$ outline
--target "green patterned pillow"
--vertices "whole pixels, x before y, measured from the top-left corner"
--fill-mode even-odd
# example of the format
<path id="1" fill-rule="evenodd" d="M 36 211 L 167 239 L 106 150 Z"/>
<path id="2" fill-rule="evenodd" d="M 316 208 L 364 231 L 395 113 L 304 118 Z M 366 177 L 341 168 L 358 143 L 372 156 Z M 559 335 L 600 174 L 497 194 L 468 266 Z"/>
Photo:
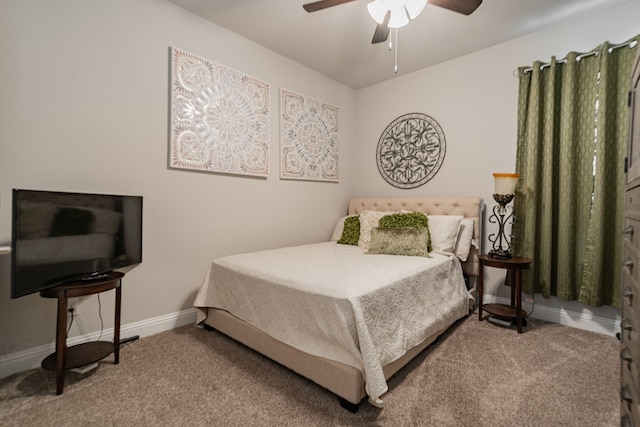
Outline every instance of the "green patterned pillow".
<path id="1" fill-rule="evenodd" d="M 379 227 L 403 227 L 426 228 L 428 241 L 427 245 L 427 249 L 430 253 L 432 250 L 431 234 L 429 229 L 428 218 L 424 213 L 418 212 L 408 212 L 406 213 L 397 213 L 386 215 L 380 219 Z"/>
<path id="2" fill-rule="evenodd" d="M 428 239 L 428 228 L 424 227 L 377 227 L 372 230 L 371 237 L 371 243 L 369 249 L 368 254 L 379 254 L 400 255 L 429 257 L 429 253 L 427 249 Z"/>
<path id="3" fill-rule="evenodd" d="M 348 216 L 344 221 L 344 225 L 342 235 L 336 243 L 342 244 L 353 245 L 357 246 L 359 241 L 360 233 L 360 221 L 358 216 Z"/>

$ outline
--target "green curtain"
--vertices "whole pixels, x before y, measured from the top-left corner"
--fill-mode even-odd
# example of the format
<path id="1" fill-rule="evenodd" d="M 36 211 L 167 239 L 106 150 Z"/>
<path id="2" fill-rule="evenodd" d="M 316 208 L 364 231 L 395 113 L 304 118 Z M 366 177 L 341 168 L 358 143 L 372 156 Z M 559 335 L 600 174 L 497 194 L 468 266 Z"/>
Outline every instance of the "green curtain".
<path id="1" fill-rule="evenodd" d="M 596 161 L 595 166 L 593 211 L 589 228 L 582 283 L 578 300 L 592 306 L 609 305 L 619 306 L 621 288 L 622 232 L 625 181 L 624 170 L 624 161 L 627 149 L 629 122 L 628 94 L 630 87 L 630 76 L 636 49 L 620 48 L 609 51 L 611 46 L 606 42 L 602 49 L 600 72 L 600 91 L 597 121 L 598 136 L 596 141 Z M 614 268 L 602 268 L 609 265 Z"/>
<path id="2" fill-rule="evenodd" d="M 540 293 L 545 297 L 556 296 L 562 300 L 577 300 L 593 306 L 608 305 L 619 306 L 621 237 L 624 187 L 623 163 L 627 145 L 628 123 L 627 93 L 630 85 L 631 67 L 637 48 L 623 47 L 610 50 L 611 44 L 605 43 L 586 55 L 572 52 L 558 62 L 554 56 L 549 64 L 536 63 L 519 69 L 518 132 L 516 170 L 521 176 L 517 186 L 514 207 L 515 221 L 512 228 L 514 255 L 534 258 L 533 267 L 523 272 L 523 290 L 529 293 Z"/>

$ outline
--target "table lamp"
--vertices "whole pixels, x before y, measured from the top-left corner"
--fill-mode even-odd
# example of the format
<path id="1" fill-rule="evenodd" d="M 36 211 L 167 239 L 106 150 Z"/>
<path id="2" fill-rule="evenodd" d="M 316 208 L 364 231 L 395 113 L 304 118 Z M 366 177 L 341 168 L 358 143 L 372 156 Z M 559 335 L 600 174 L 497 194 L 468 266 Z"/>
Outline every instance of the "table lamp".
<path id="1" fill-rule="evenodd" d="M 493 209 L 493 213 L 489 218 L 489 222 L 498 224 L 498 233 L 489 235 L 489 240 L 493 245 L 493 249 L 489 251 L 488 255 L 496 258 L 507 259 L 512 257 L 511 250 L 511 241 L 512 237 L 508 238 L 505 232 L 505 225 L 513 216 L 513 208 L 507 205 L 513 200 L 515 191 L 516 184 L 520 175 L 513 173 L 493 173 L 495 183 L 495 187 L 493 196 L 497 204 Z"/>

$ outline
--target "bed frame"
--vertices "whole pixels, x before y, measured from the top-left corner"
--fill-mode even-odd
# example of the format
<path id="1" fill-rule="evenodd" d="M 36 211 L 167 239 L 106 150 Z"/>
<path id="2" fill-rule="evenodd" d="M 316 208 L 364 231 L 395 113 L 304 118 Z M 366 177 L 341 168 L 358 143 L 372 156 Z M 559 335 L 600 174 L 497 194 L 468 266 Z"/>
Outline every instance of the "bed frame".
<path id="1" fill-rule="evenodd" d="M 271 337 L 266 333 L 223 310 L 209 308 L 203 327 L 210 329 L 214 329 L 227 335 L 325 388 L 338 396 L 342 406 L 354 413 L 357 409 L 359 404 L 366 396 L 363 376 L 360 370 L 347 365 L 300 351 Z M 477 277 L 479 270 L 478 256 L 481 252 L 483 239 L 484 205 L 482 197 L 424 197 L 402 198 L 357 198 L 350 201 L 348 214 L 358 214 L 365 210 L 390 211 L 411 210 L 433 215 L 461 215 L 474 220 L 474 240 L 475 244 L 466 262 L 462 263 L 469 290 L 477 301 Z M 399 359 L 384 366 L 383 371 L 387 380 L 439 337 L 448 327 L 437 332 L 409 351 Z M 475 307 L 471 303 L 470 312 Z"/>

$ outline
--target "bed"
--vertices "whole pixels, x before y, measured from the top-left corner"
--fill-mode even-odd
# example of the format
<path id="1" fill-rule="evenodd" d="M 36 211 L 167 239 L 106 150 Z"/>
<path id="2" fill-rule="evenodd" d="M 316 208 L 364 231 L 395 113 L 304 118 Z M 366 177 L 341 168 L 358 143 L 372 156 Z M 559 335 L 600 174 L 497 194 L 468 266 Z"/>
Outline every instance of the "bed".
<path id="1" fill-rule="evenodd" d="M 350 200 L 347 215 L 339 220 L 330 241 L 223 257 L 212 261 L 194 302 L 198 311 L 197 324 L 225 334 L 320 385 L 338 396 L 343 407 L 354 412 L 365 397 L 375 406 L 382 407 L 388 379 L 460 319 L 468 315 L 475 305 L 479 254 L 481 250 L 484 205 L 481 197 L 414 197 L 410 198 L 359 198 Z M 425 256 L 399 256 L 386 251 L 376 252 L 383 231 L 394 231 L 378 227 L 383 216 L 393 214 L 411 214 L 415 212 L 427 214 L 431 242 L 436 246 Z M 358 217 L 360 234 L 358 244 L 337 244 L 338 239 L 346 237 L 349 219 Z"/>

